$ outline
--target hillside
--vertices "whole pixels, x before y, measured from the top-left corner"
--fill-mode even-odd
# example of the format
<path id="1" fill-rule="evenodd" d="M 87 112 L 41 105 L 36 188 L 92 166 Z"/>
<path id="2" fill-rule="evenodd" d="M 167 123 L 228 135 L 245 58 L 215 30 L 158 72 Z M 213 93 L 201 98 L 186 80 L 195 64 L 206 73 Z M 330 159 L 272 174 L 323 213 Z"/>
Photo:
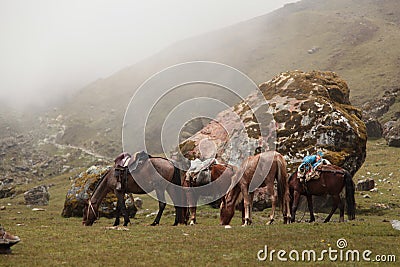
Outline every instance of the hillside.
<path id="1" fill-rule="evenodd" d="M 360 105 L 383 94 L 386 89 L 398 86 L 399 82 L 400 60 L 398 53 L 400 38 L 400 2 L 393 0 L 376 1 L 372 0 L 336 0 L 332 1 L 314 0 L 304 0 L 297 3 L 287 5 L 279 10 L 221 30 L 179 42 L 147 59 L 107 78 L 96 81 L 84 88 L 69 102 L 53 115 L 64 114 L 64 124 L 68 126 L 60 142 L 81 145 L 111 156 L 121 149 L 121 128 L 124 111 L 134 91 L 151 75 L 171 65 L 191 60 L 207 60 L 225 63 L 242 71 L 258 84 L 266 81 L 283 71 L 298 69 L 303 71 L 316 70 L 329 70 L 337 73 L 346 80 L 351 91 L 350 98 L 353 104 Z"/>

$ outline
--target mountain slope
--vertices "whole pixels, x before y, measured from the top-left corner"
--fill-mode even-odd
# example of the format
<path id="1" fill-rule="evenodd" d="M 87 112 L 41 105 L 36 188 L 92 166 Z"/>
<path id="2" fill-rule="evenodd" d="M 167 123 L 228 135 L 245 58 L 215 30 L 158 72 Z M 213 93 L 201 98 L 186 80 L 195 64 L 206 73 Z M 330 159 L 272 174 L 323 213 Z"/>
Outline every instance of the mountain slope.
<path id="1" fill-rule="evenodd" d="M 63 123 L 68 127 L 59 142 L 80 145 L 111 156 L 121 149 L 121 129 L 124 111 L 134 91 L 151 75 L 171 65 L 191 60 L 208 60 L 228 64 L 242 71 L 258 84 L 267 81 L 280 72 L 297 69 L 304 71 L 315 70 L 328 70 L 336 72 L 347 81 L 351 92 L 350 98 L 353 104 L 360 105 L 366 101 L 379 97 L 386 89 L 397 86 L 400 82 L 399 76 L 400 66 L 399 46 L 400 42 L 400 3 L 395 0 L 333 0 L 329 1 L 319 0 L 304 0 L 298 3 L 290 4 L 272 13 L 214 32 L 179 42 L 147 59 L 121 71 L 105 79 L 99 80 L 84 88 L 57 112 L 64 115 Z"/>

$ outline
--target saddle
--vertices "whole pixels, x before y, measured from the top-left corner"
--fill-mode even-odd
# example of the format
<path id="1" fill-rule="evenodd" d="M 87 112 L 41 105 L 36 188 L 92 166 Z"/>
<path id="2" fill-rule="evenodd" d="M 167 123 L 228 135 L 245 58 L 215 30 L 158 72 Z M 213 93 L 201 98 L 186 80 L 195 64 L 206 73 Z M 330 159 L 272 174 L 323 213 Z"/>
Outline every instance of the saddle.
<path id="1" fill-rule="evenodd" d="M 309 165 L 309 168 L 306 168 L 303 170 L 298 169 L 299 178 L 301 179 L 305 179 L 305 182 L 307 182 L 311 180 L 316 180 L 320 178 L 320 173 L 330 169 L 331 168 L 327 166 L 334 166 L 328 160 L 324 159 L 322 159 L 319 163 L 319 164 L 313 167 L 314 166 Z"/>
<path id="2" fill-rule="evenodd" d="M 131 155 L 129 153 L 125 152 L 123 152 L 115 158 L 114 162 L 116 167 L 123 167 L 121 168 L 127 167 L 130 159 L 131 159 Z"/>
<path id="3" fill-rule="evenodd" d="M 116 190 L 120 191 L 126 189 L 127 181 L 129 172 L 132 171 L 136 170 L 139 165 L 143 163 L 146 159 L 151 158 L 151 156 L 146 153 L 147 152 L 141 151 L 136 153 L 134 153 L 136 154 L 132 157 L 129 153 L 125 152 L 122 153 L 117 156 L 114 161 L 114 175 L 117 179 L 117 183 Z"/>
<path id="4" fill-rule="evenodd" d="M 191 165 L 188 171 L 186 172 L 191 173 L 198 173 L 196 177 L 194 178 L 194 182 L 198 184 L 207 184 L 211 182 L 211 176 L 210 167 L 217 162 L 214 158 L 213 158 L 203 161 L 199 160 L 201 159 L 196 159 L 192 161 L 191 160 Z M 187 181 L 191 182 L 191 175 L 190 175 L 186 177 Z M 204 173 L 203 175 L 201 174 Z"/>

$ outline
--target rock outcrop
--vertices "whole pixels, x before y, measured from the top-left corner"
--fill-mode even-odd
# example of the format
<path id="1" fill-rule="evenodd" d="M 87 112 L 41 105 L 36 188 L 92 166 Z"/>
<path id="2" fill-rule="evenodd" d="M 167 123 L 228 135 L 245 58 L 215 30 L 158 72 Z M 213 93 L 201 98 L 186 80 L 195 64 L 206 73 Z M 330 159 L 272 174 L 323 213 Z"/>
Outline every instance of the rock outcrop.
<path id="1" fill-rule="evenodd" d="M 35 205 L 44 206 L 49 204 L 50 195 L 48 191 L 48 189 L 46 185 L 41 185 L 36 187 L 35 187 L 25 192 L 24 195 L 25 203 L 28 205 Z"/>
<path id="2" fill-rule="evenodd" d="M 400 112 L 390 112 L 390 109 L 396 109 L 397 102 L 399 101 L 400 91 L 400 87 L 396 87 L 389 90 L 387 90 L 381 98 L 377 100 L 373 100 L 366 103 L 362 106 L 363 110 L 363 120 L 366 124 L 368 137 L 377 138 L 384 137 L 386 140 L 389 146 L 400 147 L 400 135 L 399 133 L 400 129 L 399 125 L 400 119 Z M 392 115 L 389 121 L 387 121 L 388 113 Z M 382 126 L 383 122 L 385 124 Z"/>
<path id="3" fill-rule="evenodd" d="M 255 151 L 260 144 L 266 149 L 270 149 L 269 141 L 265 141 L 260 134 L 260 129 L 270 126 L 272 113 L 276 128 L 276 140 L 271 135 L 271 139 L 276 145 L 276 150 L 282 154 L 288 162 L 289 171 L 293 171 L 306 155 L 314 153 L 318 150 L 322 150 L 326 158 L 334 164 L 344 167 L 353 174 L 360 168 L 366 158 L 366 144 L 367 138 L 365 125 L 361 120 L 361 110 L 352 106 L 349 100 L 349 89 L 345 81 L 336 74 L 332 72 L 313 71 L 308 73 L 299 71 L 291 71 L 280 74 L 269 81 L 261 84 L 259 88 L 269 104 L 269 108 L 261 108 L 257 110 L 259 121 L 248 107 L 250 102 L 253 106 L 257 101 L 261 102 L 266 100 L 257 98 L 257 93 L 249 95 L 246 99 L 229 110 L 221 112 L 217 117 L 201 130 L 180 145 L 181 153 L 187 157 L 195 157 L 201 154 L 207 154 L 207 146 L 203 146 L 200 153 L 199 144 L 205 140 L 212 141 L 214 145 L 209 146 L 216 150 L 217 157 L 224 162 L 228 159 L 231 164 L 237 165 L 241 159 L 240 151 L 246 150 Z M 246 143 L 237 137 L 247 133 L 248 139 Z M 240 121 L 233 119 L 232 110 L 239 116 Z M 228 134 L 229 129 L 237 129 Z"/>
<path id="4" fill-rule="evenodd" d="M 388 121 L 388 122 L 384 124 L 384 127 L 383 134 L 386 140 L 388 145 L 391 146 L 396 147 L 400 147 L 400 120 L 395 120 L 397 121 Z"/>

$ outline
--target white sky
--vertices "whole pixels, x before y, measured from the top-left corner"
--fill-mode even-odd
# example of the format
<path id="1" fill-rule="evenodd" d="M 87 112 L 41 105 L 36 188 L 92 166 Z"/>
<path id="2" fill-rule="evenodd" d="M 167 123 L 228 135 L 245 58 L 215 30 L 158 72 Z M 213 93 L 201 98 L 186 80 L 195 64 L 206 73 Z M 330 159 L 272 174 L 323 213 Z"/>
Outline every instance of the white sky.
<path id="1" fill-rule="evenodd" d="M 48 100 L 68 90 L 76 90 L 99 78 L 104 78 L 158 51 L 176 41 L 217 29 L 267 13 L 295 0 L 146 0 L 33 0 L 0 0 L 0 99 L 13 103 L 38 101 L 38 96 Z"/>

